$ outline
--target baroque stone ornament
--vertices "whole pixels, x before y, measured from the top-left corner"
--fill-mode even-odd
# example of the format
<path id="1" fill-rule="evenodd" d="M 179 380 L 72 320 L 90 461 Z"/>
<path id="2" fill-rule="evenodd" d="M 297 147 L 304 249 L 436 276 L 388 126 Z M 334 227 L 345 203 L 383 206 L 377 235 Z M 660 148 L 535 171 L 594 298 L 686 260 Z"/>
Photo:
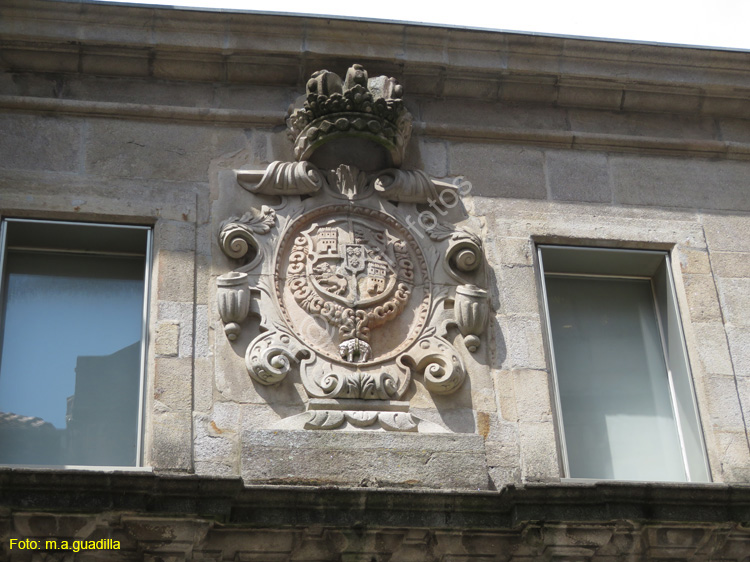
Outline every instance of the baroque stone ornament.
<path id="1" fill-rule="evenodd" d="M 402 102 L 403 88 L 392 78 L 383 76 L 368 79 L 368 72 L 360 65 L 353 65 L 347 72 L 343 80 L 335 73 L 323 70 L 314 73 L 306 85 L 307 96 L 302 107 L 295 110 L 288 119 L 289 136 L 294 143 L 294 152 L 297 160 L 309 160 L 315 150 L 327 143 L 337 139 L 365 138 L 385 148 L 389 152 L 393 166 L 399 166 L 403 159 L 405 147 L 411 133 L 411 116 Z"/>
<path id="2" fill-rule="evenodd" d="M 225 327 L 225 333 L 230 340 L 235 340 L 241 329 L 239 323 L 245 320 L 248 314 L 250 306 L 250 294 L 247 273 L 231 272 L 225 275 L 218 277 L 217 282 L 218 287 L 217 292 L 218 310 Z"/>
<path id="3" fill-rule="evenodd" d="M 488 292 L 474 285 L 462 285 L 456 288 L 456 297 L 454 306 L 457 325 L 465 339 L 465 343 L 468 349 L 473 352 L 478 349 L 480 342 L 479 336 L 481 335 L 487 322 L 488 310 Z"/>
<path id="4" fill-rule="evenodd" d="M 467 377 L 466 363 L 479 348 L 488 313 L 484 256 L 476 225 L 459 211 L 461 186 L 433 180 L 420 170 L 397 170 L 410 130 L 410 119 L 400 99 L 401 87 L 390 77 L 368 78 L 363 68 L 355 64 L 343 80 L 326 70 L 314 74 L 307 86 L 308 97 L 287 121 L 299 162 L 272 162 L 265 171 L 241 170 L 235 172 L 237 184 L 252 194 L 251 207 L 219 224 L 218 245 L 236 267 L 217 279 L 218 309 L 228 338 L 237 342 L 252 309 L 260 314 L 260 325 L 247 331 L 257 334 L 245 349 L 245 365 L 252 380 L 262 385 L 275 385 L 293 374 L 301 383 L 308 397 L 308 410 L 281 423 L 289 429 L 330 429 L 433 432 L 446 430 L 411 414 L 405 396 L 414 383 L 439 396 L 457 392 Z M 349 135 L 388 149 L 391 154 L 390 167 L 367 171 L 357 166 L 357 151 L 347 151 L 345 161 L 323 170 L 312 161 L 328 140 Z M 360 157 L 370 163 L 367 145 Z"/>

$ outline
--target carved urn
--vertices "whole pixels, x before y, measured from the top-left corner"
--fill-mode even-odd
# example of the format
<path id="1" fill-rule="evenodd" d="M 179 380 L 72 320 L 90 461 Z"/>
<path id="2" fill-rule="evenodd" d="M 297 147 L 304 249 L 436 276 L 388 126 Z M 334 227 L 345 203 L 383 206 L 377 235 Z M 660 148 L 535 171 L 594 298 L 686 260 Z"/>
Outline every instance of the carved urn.
<path id="1" fill-rule="evenodd" d="M 218 310 L 224 325 L 224 329 L 228 338 L 234 342 L 241 330 L 240 323 L 244 321 L 248 314 L 250 306 L 250 294 L 247 273 L 233 271 L 217 277 L 217 296 Z"/>
<path id="2" fill-rule="evenodd" d="M 479 336 L 483 331 L 488 319 L 488 292 L 474 285 L 468 284 L 456 287 L 456 296 L 454 306 L 454 311 L 457 325 L 463 336 L 467 349 L 473 353 L 479 348 L 480 342 Z"/>

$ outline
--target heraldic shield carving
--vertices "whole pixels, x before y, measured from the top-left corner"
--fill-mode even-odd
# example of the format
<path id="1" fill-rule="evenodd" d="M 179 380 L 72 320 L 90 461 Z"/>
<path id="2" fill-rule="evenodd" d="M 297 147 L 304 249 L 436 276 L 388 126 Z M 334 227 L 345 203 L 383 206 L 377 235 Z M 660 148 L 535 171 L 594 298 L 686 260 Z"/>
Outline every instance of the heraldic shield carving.
<path id="1" fill-rule="evenodd" d="M 252 194 L 251 208 L 221 223 L 218 235 L 220 249 L 237 264 L 234 270 L 217 277 L 218 308 L 227 339 L 235 341 L 253 315 L 260 315 L 260 332 L 246 348 L 245 365 L 250 377 L 259 385 L 289 384 L 284 379 L 298 376 L 308 396 L 307 412 L 286 419 L 284 427 L 302 429 L 371 429 L 395 431 L 441 431 L 439 427 L 411 414 L 405 397 L 411 384 L 422 384 L 431 394 L 453 394 L 467 377 L 466 359 L 479 351 L 488 313 L 485 263 L 480 239 L 469 219 L 449 220 L 462 195 L 462 186 L 433 180 L 420 170 L 399 170 L 411 130 L 411 117 L 401 101 L 401 87 L 390 77 L 369 78 L 362 66 L 354 65 L 343 79 L 328 71 L 316 72 L 307 83 L 307 98 L 287 121 L 297 162 L 274 162 L 264 171 L 236 170 L 237 184 Z"/>

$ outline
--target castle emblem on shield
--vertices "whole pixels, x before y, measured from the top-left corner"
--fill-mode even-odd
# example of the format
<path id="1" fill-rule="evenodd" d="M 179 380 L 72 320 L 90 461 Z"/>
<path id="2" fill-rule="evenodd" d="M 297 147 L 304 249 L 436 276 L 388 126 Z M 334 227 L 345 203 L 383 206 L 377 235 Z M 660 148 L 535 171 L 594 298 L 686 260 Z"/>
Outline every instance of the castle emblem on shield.
<path id="1" fill-rule="evenodd" d="M 405 307 L 413 291 L 414 265 L 408 248 L 396 231 L 390 232 L 386 224 L 378 224 L 370 217 L 347 215 L 328 218 L 323 222 L 315 222 L 296 233 L 287 268 L 286 282 L 297 305 L 335 332 L 340 358 L 349 363 L 362 363 L 375 359 L 383 350 L 373 349 L 370 339 L 371 330 L 394 320 Z"/>
<path id="2" fill-rule="evenodd" d="M 424 403 L 424 391 L 438 396 L 457 392 L 467 377 L 467 365 L 476 371 L 486 365 L 487 346 L 480 347 L 489 312 L 480 220 L 469 216 L 461 206 L 459 184 L 432 179 L 424 171 L 401 169 L 413 121 L 402 100 L 403 89 L 392 77 L 369 77 L 362 67 L 354 64 L 343 78 L 326 70 L 315 72 L 306 85 L 307 96 L 286 121 L 296 161 L 274 161 L 264 170 L 235 170 L 234 175 L 218 174 L 228 193 L 238 185 L 251 194 L 245 214 L 228 218 L 218 225 L 218 242 L 233 270 L 217 277 L 217 308 L 228 344 L 238 356 L 244 353 L 245 367 L 254 385 L 302 384 L 307 409 L 280 422 L 286 429 L 442 432 L 448 429 L 410 413 L 410 397 Z"/>

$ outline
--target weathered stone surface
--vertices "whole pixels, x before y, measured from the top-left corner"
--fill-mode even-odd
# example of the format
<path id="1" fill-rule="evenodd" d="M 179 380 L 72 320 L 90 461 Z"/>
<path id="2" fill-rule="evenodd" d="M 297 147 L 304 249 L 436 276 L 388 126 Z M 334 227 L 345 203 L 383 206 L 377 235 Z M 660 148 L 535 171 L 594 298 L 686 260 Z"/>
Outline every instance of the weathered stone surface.
<path id="1" fill-rule="evenodd" d="M 710 275 L 696 274 L 686 274 L 682 276 L 691 319 L 697 322 L 721 321 L 722 316 L 716 291 L 714 278 Z"/>
<path id="2" fill-rule="evenodd" d="M 632 249 L 670 249 L 675 243 L 694 248 L 705 248 L 704 232 L 697 213 L 673 210 L 650 209 L 639 207 L 607 207 L 606 221 L 602 221 L 602 209 L 600 205 L 576 203 L 574 213 L 569 213 L 571 203 L 482 197 L 475 199 L 474 203 L 478 209 L 482 209 L 487 221 L 487 229 L 496 236 L 517 238 L 532 237 L 538 243 L 585 245 L 589 244 L 612 247 L 626 247 Z"/>
<path id="3" fill-rule="evenodd" d="M 716 265 L 713 254 L 709 260 L 709 256 L 707 251 L 703 249 L 698 249 L 681 246 L 678 246 L 675 253 L 683 274 L 711 274 L 711 267 Z"/>
<path id="4" fill-rule="evenodd" d="M 701 217 L 701 221 L 704 226 L 706 237 L 710 251 L 743 252 L 750 253 L 750 237 L 738 236 L 738 233 L 745 232 L 750 228 L 750 216 L 742 214 L 707 214 Z"/>
<path id="5" fill-rule="evenodd" d="M 562 476 L 558 458 L 554 427 L 551 422 L 519 422 L 519 437 L 521 456 L 521 469 L 523 482 L 554 482 Z"/>
<path id="6" fill-rule="evenodd" d="M 194 254 L 196 247 L 196 225 L 185 217 L 180 220 L 162 220 L 158 222 L 154 230 L 154 244 L 158 251 L 179 252 L 188 252 Z"/>
<path id="7" fill-rule="evenodd" d="M 240 426 L 240 405 L 233 403 L 218 402 L 214 404 L 211 414 L 205 415 L 195 415 L 194 420 L 195 427 L 194 456 L 195 461 L 217 462 L 237 467 L 239 456 L 239 434 L 238 430 Z"/>
<path id="8" fill-rule="evenodd" d="M 222 435 L 217 433 L 206 427 L 206 417 L 198 417 L 196 420 L 196 426 L 194 446 L 194 461 L 199 461 L 222 462 L 226 464 L 232 460 L 236 459 L 236 437 L 229 435 Z"/>
<path id="9" fill-rule="evenodd" d="M 507 421 L 518 421 L 517 405 L 515 394 L 515 384 L 513 371 L 507 370 L 497 370 L 492 373 L 497 401 L 497 405 L 498 413 L 501 419 Z"/>
<path id="10" fill-rule="evenodd" d="M 720 467 L 714 468 L 713 473 L 713 481 L 724 482 L 750 483 L 750 450 L 748 447 L 748 437 L 746 431 L 742 430 L 740 431 L 719 431 L 715 432 L 717 443 L 717 452 L 721 462 Z"/>
<path id="11" fill-rule="evenodd" d="M 193 325 L 195 310 L 195 306 L 190 302 L 180 302 L 158 301 L 157 318 L 161 321 L 173 321 L 178 323 L 180 328 L 179 333 L 178 356 L 182 358 L 188 358 L 193 356 Z"/>
<path id="12" fill-rule="evenodd" d="M 743 416 L 743 422 L 750 414 L 750 376 L 737 376 L 736 379 L 737 390 L 740 400 L 740 404 Z"/>
<path id="13" fill-rule="evenodd" d="M 424 171 L 431 176 L 438 178 L 442 178 L 448 175 L 447 143 L 440 141 L 422 140 L 419 145 Z"/>
<path id="14" fill-rule="evenodd" d="M 443 435 L 402 434 L 374 432 L 245 431 L 242 435 L 242 477 L 247 483 L 260 482 L 324 485 L 356 485 L 363 481 L 374 480 L 381 486 L 408 486 L 433 488 L 486 489 L 488 485 L 482 437 L 477 435 L 451 434 Z"/>
<path id="15" fill-rule="evenodd" d="M 496 332 L 495 351 L 497 359 L 505 369 L 525 368 L 532 369 L 545 369 L 546 365 L 540 316 L 518 316 L 498 317 L 498 322 L 502 328 Z"/>
<path id="16" fill-rule="evenodd" d="M 532 266 L 535 260 L 535 245 L 529 237 L 522 238 L 499 237 L 490 232 L 487 233 L 488 249 L 488 255 L 494 256 L 494 264 L 499 265 L 507 266 L 514 265 L 519 265 Z"/>
<path id="17" fill-rule="evenodd" d="M 46 170 L 60 172 L 78 172 L 81 166 L 81 141 L 84 124 L 81 120 L 55 117 L 44 117 L 36 115 L 2 114 L 0 118 L 0 152 L 3 156 L 0 167 L 9 169 Z"/>
<path id="18" fill-rule="evenodd" d="M 37 216 L 51 213 L 57 217 L 69 220 L 83 220 L 110 222 L 116 217 L 120 220 L 139 224 L 156 222 L 160 219 L 179 221 L 192 221 L 196 220 L 195 207 L 196 190 L 202 186 L 188 182 L 152 181 L 121 179 L 109 179 L 104 182 L 99 178 L 78 175 L 47 172 L 27 172 L 0 169 L 0 202 L 5 209 L 20 209 Z"/>
<path id="19" fill-rule="evenodd" d="M 734 366 L 735 372 L 738 376 L 746 376 L 750 375 L 750 328 L 745 326 L 738 327 L 731 326 L 726 329 L 730 353 L 731 351 L 731 359 Z"/>
<path id="20" fill-rule="evenodd" d="M 516 409 L 519 422 L 552 422 L 552 416 L 550 375 L 545 371 L 523 370 L 513 370 L 514 382 L 514 395 L 516 399 Z"/>
<path id="21" fill-rule="evenodd" d="M 151 433 L 151 447 L 146 454 L 146 462 L 148 466 L 172 470 L 181 470 L 185 471 L 192 470 L 192 425 L 190 412 L 161 412 L 157 410 L 152 414 L 150 427 Z"/>
<path id="22" fill-rule="evenodd" d="M 234 131 L 174 124 L 152 124 L 104 120 L 90 122 L 86 152 L 86 171 L 92 175 L 111 177 L 150 178 L 206 182 L 208 177 L 208 166 L 211 159 L 222 154 L 245 147 L 247 141 L 243 133 Z"/>
<path id="23" fill-rule="evenodd" d="M 566 116 L 565 111 L 552 107 L 527 105 L 521 106 L 499 103 L 479 103 L 466 100 L 453 99 L 452 100 L 421 102 L 420 107 L 420 114 L 421 120 L 432 125 L 452 126 L 458 128 L 477 126 L 501 129 L 530 130 L 564 130 L 566 126 Z"/>
<path id="24" fill-rule="evenodd" d="M 181 476 L 158 474 L 116 474 L 10 470 L 0 471 L 4 509 L 0 519 L 0 538 L 8 555 L 8 540 L 28 530 L 44 530 L 46 538 L 90 538 L 113 537 L 122 543 L 117 557 L 132 562 L 149 558 L 200 559 L 317 560 L 328 562 L 375 557 L 429 562 L 472 558 L 522 562 L 553 554 L 579 560 L 585 550 L 594 562 L 615 556 L 646 559 L 650 555 L 744 562 L 748 535 L 741 522 L 747 519 L 748 486 L 611 483 L 507 485 L 502 491 L 413 491 L 367 487 L 336 488 L 254 486 L 245 489 L 238 478 Z M 63 513 L 73 504 L 86 509 L 84 514 Z M 14 553 L 8 560 L 27 560 Z M 52 486 L 58 493 L 48 494 Z"/>
<path id="25" fill-rule="evenodd" d="M 558 86 L 558 94 L 557 101 L 562 106 L 583 106 L 591 108 L 609 109 L 618 108 L 622 98 L 622 91 L 618 88 L 598 88 L 584 87 L 580 85 L 563 82 Z M 571 122 L 573 121 L 572 112 L 569 112 Z"/>
<path id="26" fill-rule="evenodd" d="M 536 149 L 527 149 L 523 147 L 481 143 L 455 143 L 450 146 L 449 153 L 450 168 L 448 172 L 452 175 L 463 175 L 472 182 L 472 196 L 542 199 L 547 197 L 543 165 L 543 152 Z"/>
<path id="27" fill-rule="evenodd" d="M 136 99 L 142 103 L 165 106 L 174 105 L 196 107 L 207 107 L 213 103 L 212 99 L 216 93 L 214 88 L 207 84 L 193 84 L 190 88 L 186 88 L 178 82 L 158 81 L 134 78 L 133 76 L 117 77 L 101 75 L 82 75 L 70 74 L 59 78 L 56 85 L 65 95 L 67 99 L 104 101 L 114 103 L 131 103 Z M 46 92 L 39 92 L 40 96 Z"/>
<path id="28" fill-rule="evenodd" d="M 750 326 L 750 278 L 741 278 L 735 279 L 718 279 L 719 292 L 726 321 L 731 324 L 741 326 Z"/>
<path id="29" fill-rule="evenodd" d="M 707 407 L 711 414 L 711 422 L 718 429 L 725 431 L 744 431 L 744 421 L 742 405 L 739 399 L 737 379 L 733 376 L 723 375 L 710 375 L 706 380 L 705 386 L 708 399 Z"/>
<path id="30" fill-rule="evenodd" d="M 720 119 L 718 125 L 721 131 L 722 137 L 726 140 L 737 142 L 750 142 L 750 120 L 746 119 L 741 119 L 723 118 L 725 119 Z"/>
<path id="31" fill-rule="evenodd" d="M 178 355 L 179 347 L 179 323 L 175 321 L 164 321 L 157 323 L 154 348 L 156 356 L 169 356 L 174 357 Z"/>
<path id="32" fill-rule="evenodd" d="M 155 360 L 154 387 L 154 399 L 158 404 L 157 408 L 163 408 L 169 411 L 191 412 L 192 402 L 192 363 L 191 358 L 158 357 Z"/>
<path id="33" fill-rule="evenodd" d="M 210 252 L 207 256 L 198 252 L 195 256 L 195 303 L 198 305 L 208 305 L 211 300 L 211 292 L 213 288 L 214 281 L 211 275 L 211 261 Z M 208 228 L 202 228 L 199 233 L 205 234 Z M 205 237 L 210 240 L 210 236 Z"/>
<path id="34" fill-rule="evenodd" d="M 485 441 L 486 458 L 491 475 L 493 467 L 501 467 L 511 471 L 513 478 L 505 481 L 497 481 L 497 475 L 492 477 L 495 486 L 499 487 L 514 481 L 515 477 L 521 478 L 520 468 L 521 464 L 520 453 L 519 426 L 515 423 L 510 423 L 491 417 L 490 431 Z"/>
<path id="35" fill-rule="evenodd" d="M 725 252 L 711 251 L 711 266 L 715 274 L 721 278 L 750 278 L 750 252 Z"/>
<path id="36" fill-rule="evenodd" d="M 303 408 L 280 404 L 275 404 L 272 406 L 265 402 L 263 403 L 241 404 L 241 420 L 240 431 L 244 432 L 269 429 L 275 427 L 283 419 L 300 413 Z"/>
<path id="37" fill-rule="evenodd" d="M 695 332 L 697 341 L 697 351 L 706 373 L 723 374 L 731 375 L 734 372 L 727 342 L 727 334 L 724 327 L 721 323 L 713 322 L 715 323 L 693 323 L 692 327 Z"/>
<path id="38" fill-rule="evenodd" d="M 158 266 L 156 273 L 158 280 L 157 296 L 160 301 L 195 302 L 195 257 L 193 253 L 185 252 L 174 252 L 167 250 L 159 251 Z"/>
<path id="39" fill-rule="evenodd" d="M 610 171 L 612 175 L 615 202 L 626 204 L 692 207 L 705 209 L 750 211 L 750 204 L 742 202 L 748 170 L 748 164 L 735 162 L 687 161 L 679 159 L 644 157 L 628 157 L 619 156 L 610 158 Z"/>
<path id="40" fill-rule="evenodd" d="M 577 131 L 585 131 L 615 135 L 626 135 L 634 137 L 666 137 L 673 138 L 712 139 L 715 135 L 713 120 L 699 115 L 686 115 L 678 116 L 671 113 L 667 115 L 657 113 L 649 114 L 632 111 L 601 112 L 584 109 L 569 109 L 568 114 L 572 130 Z"/>
<path id="41" fill-rule="evenodd" d="M 437 399 L 437 404 L 434 404 L 432 400 L 427 399 L 423 400 L 414 400 L 410 401 L 410 411 L 416 416 L 426 421 L 434 423 L 454 433 L 460 433 L 471 434 L 479 432 L 479 429 L 476 418 L 484 416 L 484 412 L 476 412 L 473 408 L 471 404 L 446 404 L 446 400 Z"/>
<path id="42" fill-rule="evenodd" d="M 554 200 L 568 201 L 611 202 L 612 196 L 608 168 L 608 163 L 606 154 L 588 153 L 583 153 L 575 151 L 555 151 L 547 150 L 545 154 L 546 173 L 550 192 L 550 198 Z"/>
<path id="43" fill-rule="evenodd" d="M 622 102 L 623 109 L 628 111 L 645 109 L 647 110 L 651 109 L 662 112 L 686 113 L 691 114 L 700 110 L 702 103 L 700 91 L 686 88 L 684 91 L 673 94 L 668 94 L 652 92 L 642 92 L 634 91 L 625 93 Z M 710 125 L 710 121 L 706 120 L 708 125 Z"/>
<path id="44" fill-rule="evenodd" d="M 214 363 L 212 357 L 199 357 L 195 359 L 194 368 L 193 390 L 194 412 L 206 413 L 214 403 Z"/>
<path id="45" fill-rule="evenodd" d="M 531 315 L 539 313 L 539 300 L 536 289 L 536 274 L 533 267 L 503 267 L 495 270 L 502 293 L 502 311 L 507 314 L 522 314 Z"/>
<path id="46" fill-rule="evenodd" d="M 155 225 L 151 321 L 146 463 L 162 470 L 194 470 L 213 478 L 196 481 L 210 489 L 222 475 L 245 473 L 316 478 L 340 478 L 339 466 L 357 476 L 377 467 L 401 486 L 459 487 L 481 473 L 498 487 L 511 482 L 554 481 L 559 475 L 535 266 L 537 242 L 672 250 L 677 289 L 715 480 L 741 482 L 750 479 L 745 421 L 748 413 L 750 254 L 747 185 L 750 134 L 747 57 L 743 53 L 624 44 L 388 24 L 114 6 L 8 0 L 0 10 L 5 72 L 0 79 L 2 98 L 0 210 L 4 215 Z M 417 118 L 407 166 L 444 179 L 461 175 L 472 184 L 463 206 L 480 236 L 491 267 L 489 289 L 496 312 L 483 333 L 482 354 L 469 356 L 461 346 L 467 337 L 447 322 L 449 344 L 459 347 L 469 375 L 451 399 L 431 396 L 417 375 L 405 397 L 420 417 L 477 442 L 446 451 L 399 434 L 400 445 L 334 448 L 336 459 L 325 458 L 326 447 L 262 444 L 272 457 L 248 457 L 240 452 L 239 435 L 256 435 L 303 411 L 309 398 L 297 372 L 270 388 L 250 380 L 243 364 L 247 345 L 261 332 L 245 323 L 241 342 L 227 343 L 215 307 L 217 273 L 242 266 L 218 253 L 218 221 L 247 208 L 248 193 L 223 195 L 235 183 L 234 170 L 294 159 L 282 125 L 286 108 L 300 92 L 300 77 L 323 67 L 340 72 L 353 54 L 365 52 L 377 71 L 398 76 L 408 91 L 420 93 L 406 103 Z M 746 560 L 748 540 L 742 528 L 643 524 L 647 518 L 710 519 L 727 506 L 742 509 L 735 490 L 700 504 L 695 487 L 676 488 L 679 509 L 669 503 L 670 488 L 645 484 L 627 488 L 605 487 L 571 501 L 570 488 L 540 487 L 524 513 L 537 522 L 558 515 L 562 523 L 507 522 L 509 536 L 498 532 L 497 503 L 508 520 L 520 513 L 503 504 L 508 496 L 493 496 L 467 521 L 460 509 L 424 508 L 411 531 L 349 528 L 372 514 L 372 498 L 324 506 L 335 493 L 312 489 L 314 508 L 297 515 L 299 494 L 287 510 L 275 499 L 259 509 L 247 495 L 221 521 L 242 517 L 266 524 L 278 508 L 278 526 L 307 517 L 318 525 L 301 531 L 235 531 L 223 527 L 195 559 L 394 560 L 433 556 L 434 560 L 636 558 Z M 168 512 L 200 513 L 200 490 L 169 483 L 179 488 Z M 150 498 L 140 508 L 155 509 L 164 498 L 129 486 L 124 496 Z M 97 475 L 87 473 L 76 501 L 89 501 Z M 181 540 L 160 552 L 177 560 L 193 547 Z M 133 559 L 159 559 L 154 545 L 132 547 Z M 406 502 L 451 502 L 434 492 Z M 569 524 L 596 513 L 596 528 Z M 380 433 L 363 431 L 350 439 L 378 441 Z M 456 526 L 472 524 L 493 534 L 489 538 Z M 427 253 L 435 246 L 422 228 L 420 242 Z M 313 469 L 290 462 L 290 455 L 309 459 Z M 69 481 L 44 494 L 68 493 Z M 339 516 L 335 530 L 317 524 Z M 16 494 L 17 485 L 1 485 L 4 494 Z M 34 476 L 47 487 L 55 476 Z M 266 195 L 262 204 L 279 205 L 277 198 Z M 402 516 L 388 505 L 388 518 Z M 416 531 L 442 525 L 443 531 Z"/>

